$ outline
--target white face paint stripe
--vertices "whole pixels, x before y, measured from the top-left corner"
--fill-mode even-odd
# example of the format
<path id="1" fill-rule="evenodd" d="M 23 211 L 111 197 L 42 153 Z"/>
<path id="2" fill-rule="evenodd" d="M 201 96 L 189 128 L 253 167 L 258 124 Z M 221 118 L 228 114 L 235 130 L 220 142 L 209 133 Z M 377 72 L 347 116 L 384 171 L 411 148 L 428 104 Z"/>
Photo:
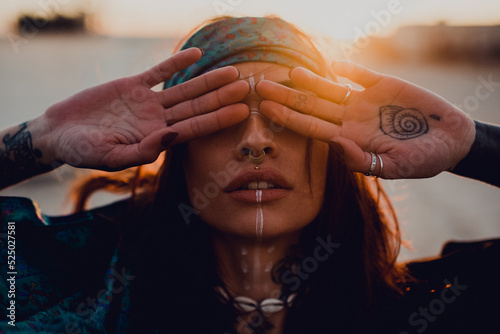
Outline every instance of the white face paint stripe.
<path id="1" fill-rule="evenodd" d="M 249 79 L 249 83 L 251 90 L 251 92 L 255 92 L 255 80 L 253 74 L 254 73 L 250 73 Z"/>
<path id="2" fill-rule="evenodd" d="M 258 204 L 257 206 L 256 219 L 256 234 L 257 238 L 261 239 L 263 234 L 263 223 L 264 225 L 263 218 L 263 212 L 261 207 L 262 191 L 263 190 L 256 190 L 256 200 Z"/>
<path id="3" fill-rule="evenodd" d="M 251 90 L 250 92 L 252 93 L 256 93 L 255 88 L 255 79 L 253 75 L 253 73 L 250 73 L 249 79 L 249 83 Z M 261 116 L 260 112 L 258 108 L 252 107 L 250 110 L 250 114 L 257 114 Z M 264 80 L 264 73 L 261 73 L 259 80 Z"/>
<path id="4" fill-rule="evenodd" d="M 259 206 L 260 219 L 260 223 L 258 236 L 261 240 L 262 239 L 264 223 L 263 218 L 263 212 L 261 206 Z"/>
<path id="5" fill-rule="evenodd" d="M 261 203 L 262 194 L 262 190 L 256 190 L 256 199 L 258 203 Z"/>

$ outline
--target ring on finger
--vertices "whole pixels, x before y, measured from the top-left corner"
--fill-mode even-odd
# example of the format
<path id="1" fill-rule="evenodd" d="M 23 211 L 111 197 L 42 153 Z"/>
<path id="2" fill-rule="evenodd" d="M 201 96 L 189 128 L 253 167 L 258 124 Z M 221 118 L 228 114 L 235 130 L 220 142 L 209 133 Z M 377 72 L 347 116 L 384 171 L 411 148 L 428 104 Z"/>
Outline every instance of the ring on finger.
<path id="1" fill-rule="evenodd" d="M 377 160 L 377 155 L 375 153 L 371 152 L 370 151 L 371 159 L 371 163 L 369 171 L 364 175 L 369 176 L 371 176 L 375 168 Z"/>
<path id="2" fill-rule="evenodd" d="M 347 100 L 351 94 L 352 90 L 352 85 L 348 84 L 343 85 L 347 88 L 346 96 L 345 94 L 344 98 L 339 102 L 340 105 L 344 105 L 347 101 Z"/>
<path id="3" fill-rule="evenodd" d="M 383 161 L 380 155 L 378 154 L 375 155 L 378 157 L 378 158 L 380 162 L 380 169 L 378 175 L 374 176 L 376 178 L 380 178 L 382 175 L 383 170 L 384 166 Z"/>

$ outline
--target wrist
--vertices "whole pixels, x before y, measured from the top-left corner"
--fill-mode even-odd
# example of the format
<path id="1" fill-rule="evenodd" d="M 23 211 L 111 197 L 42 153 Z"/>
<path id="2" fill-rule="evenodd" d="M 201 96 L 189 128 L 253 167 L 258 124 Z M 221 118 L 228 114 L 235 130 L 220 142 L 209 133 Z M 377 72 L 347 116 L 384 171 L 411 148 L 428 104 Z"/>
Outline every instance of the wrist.
<path id="1" fill-rule="evenodd" d="M 500 186 L 500 176 L 495 162 L 500 160 L 500 127 L 495 125 L 474 121 L 476 130 L 474 142 L 472 144 L 468 153 L 455 167 L 452 172 L 456 174 L 476 179 L 495 185 Z"/>
<path id="2" fill-rule="evenodd" d="M 51 130 L 47 120 L 46 121 L 45 115 L 42 115 L 28 122 L 27 123 L 27 129 L 31 136 L 32 149 L 36 157 L 38 163 L 42 165 L 49 166 L 55 168 L 61 165 L 61 163 L 57 161 L 53 143 L 52 139 Z"/>
<path id="3" fill-rule="evenodd" d="M 469 116 L 464 114 L 461 110 L 458 109 L 459 113 L 463 114 L 463 118 L 460 122 L 456 121 L 454 122 L 458 124 L 455 129 L 453 134 L 455 142 L 459 145 L 457 145 L 456 153 L 451 164 L 452 168 L 447 170 L 449 171 L 455 169 L 461 161 L 467 157 L 471 151 L 476 139 L 477 134 L 476 133 L 477 129 L 475 121 Z"/>

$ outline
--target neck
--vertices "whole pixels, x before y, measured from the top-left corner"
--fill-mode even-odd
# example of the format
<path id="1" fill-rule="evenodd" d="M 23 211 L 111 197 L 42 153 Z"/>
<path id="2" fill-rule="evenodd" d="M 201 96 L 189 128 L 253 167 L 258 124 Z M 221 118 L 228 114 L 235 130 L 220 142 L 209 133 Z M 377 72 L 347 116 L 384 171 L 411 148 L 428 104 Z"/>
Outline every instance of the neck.
<path id="1" fill-rule="evenodd" d="M 297 243 L 299 239 L 299 234 L 291 234 L 268 240 L 247 239 L 226 235 L 219 232 L 213 232 L 212 236 L 216 260 L 218 265 L 219 274 L 226 287 L 233 296 L 246 296 L 254 299 L 258 301 L 271 297 L 278 297 L 281 290 L 281 286 L 272 281 L 272 269 L 277 262 L 284 258 L 289 247 Z"/>

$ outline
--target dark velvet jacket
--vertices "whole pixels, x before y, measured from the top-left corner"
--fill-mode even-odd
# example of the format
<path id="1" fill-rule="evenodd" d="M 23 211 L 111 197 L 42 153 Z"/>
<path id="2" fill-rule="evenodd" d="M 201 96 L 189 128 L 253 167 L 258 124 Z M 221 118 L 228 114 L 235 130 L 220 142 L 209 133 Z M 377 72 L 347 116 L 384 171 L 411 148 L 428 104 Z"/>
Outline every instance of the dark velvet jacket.
<path id="1" fill-rule="evenodd" d="M 2 214 L 2 238 L 0 248 L 1 259 L 8 259 L 9 244 L 7 239 L 9 222 L 15 222 L 15 262 L 13 268 L 9 268 L 9 262 L 1 260 L 0 271 L 6 292 L 10 289 L 8 278 L 15 276 L 15 327 L 9 325 L 10 299 L 8 293 L 3 292 L 0 299 L 2 319 L 0 332 L 95 333 L 127 333 L 130 306 L 129 293 L 135 277 L 120 257 L 120 236 L 116 218 L 116 212 L 125 212 L 126 202 L 120 202 L 101 208 L 65 217 L 48 217 L 40 214 L 29 199 L 15 197 L 0 197 L 0 207 Z M 372 314 L 355 316 L 358 321 L 347 328 L 348 324 L 329 326 L 324 324 L 317 328 L 308 321 L 299 321 L 294 333 L 348 333 L 352 332 L 383 333 L 500 333 L 500 238 L 466 243 L 449 242 L 445 245 L 440 255 L 434 258 L 411 262 L 407 264 L 414 281 L 406 284 L 404 296 L 397 296 L 383 292 L 375 293 Z M 321 316 L 334 319 L 335 315 L 325 310 Z"/>

